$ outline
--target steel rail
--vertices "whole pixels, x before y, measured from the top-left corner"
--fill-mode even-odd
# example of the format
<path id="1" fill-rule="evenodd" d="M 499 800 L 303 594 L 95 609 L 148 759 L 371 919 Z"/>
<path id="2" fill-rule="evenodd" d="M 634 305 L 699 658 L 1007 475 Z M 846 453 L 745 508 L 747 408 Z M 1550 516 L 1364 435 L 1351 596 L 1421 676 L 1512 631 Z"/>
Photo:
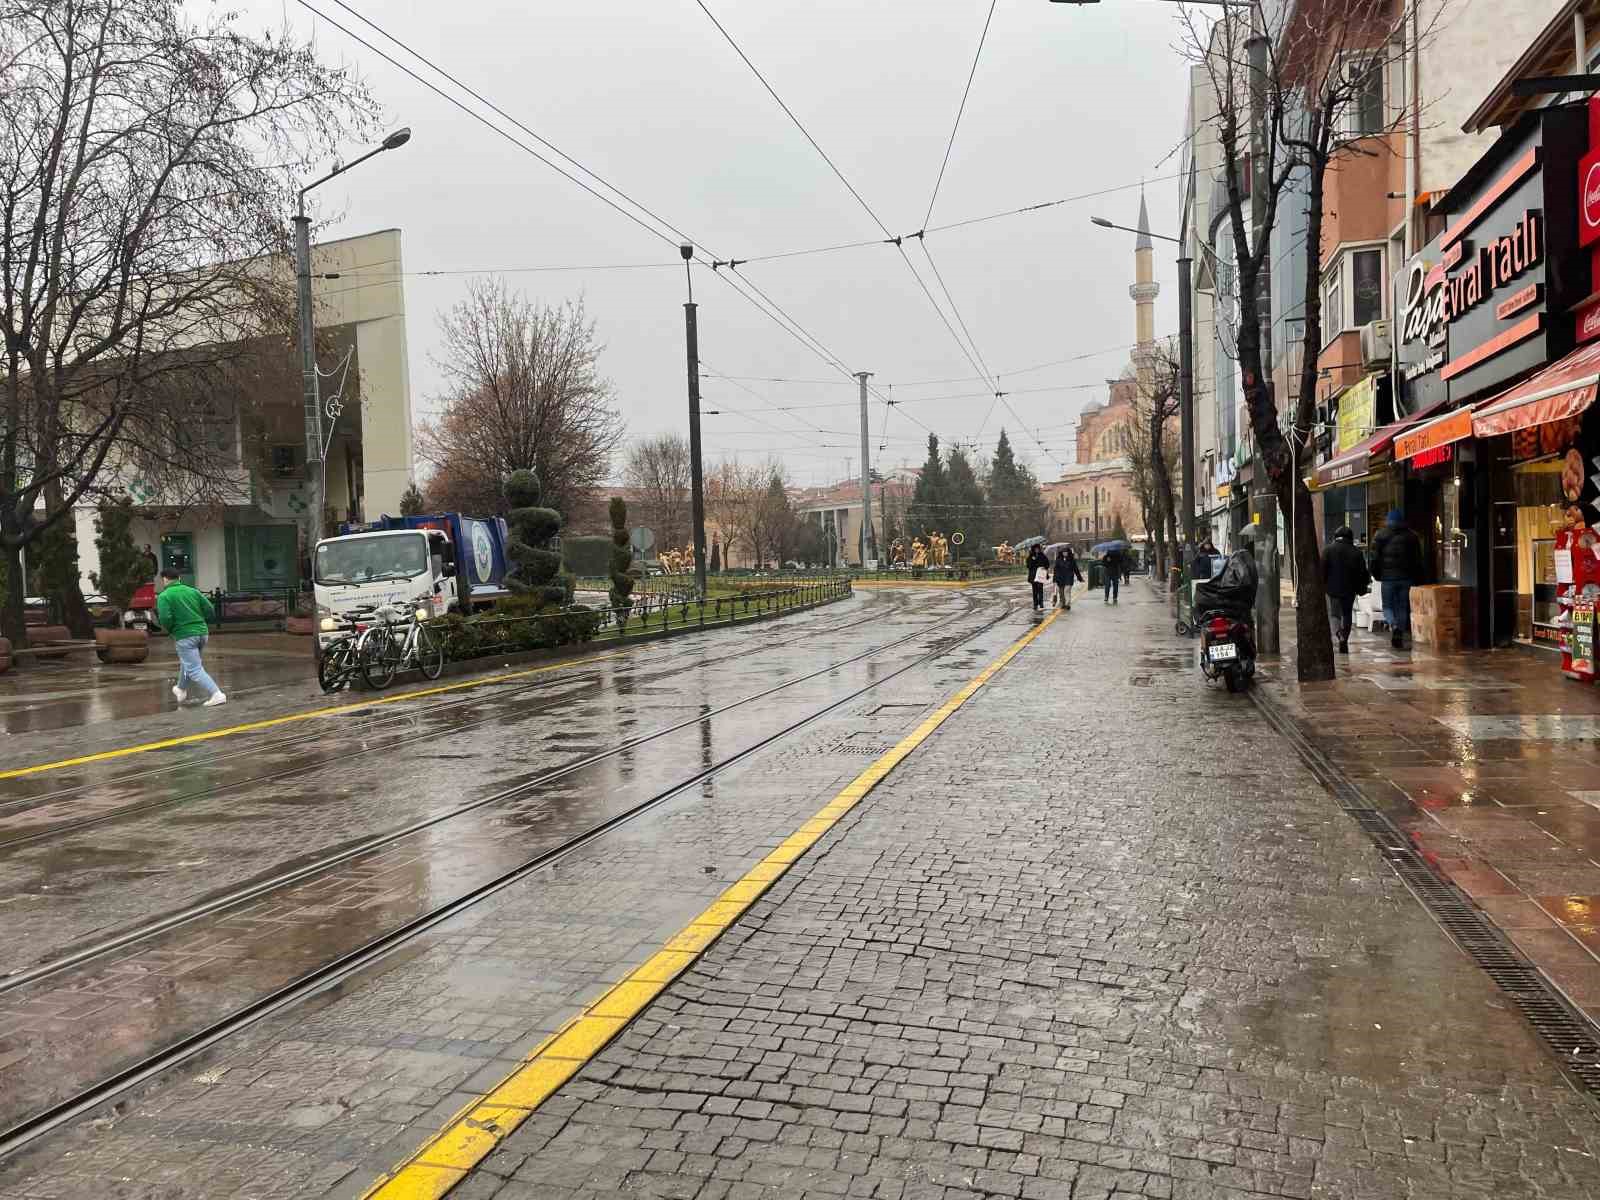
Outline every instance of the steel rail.
<path id="1" fill-rule="evenodd" d="M 303 881 L 349 861 L 366 856 L 403 839 L 486 806 L 510 801 L 613 757 L 702 722 L 897 647 L 970 615 L 975 605 L 969 604 L 967 609 L 891 641 L 653 731 L 631 737 L 607 749 L 574 760 L 515 785 L 350 844 L 330 854 L 144 922 L 75 951 L 11 973 L 0 979 L 1 996 L 165 933 L 196 920 L 230 909 Z"/>
<path id="2" fill-rule="evenodd" d="M 457 897 L 340 956 L 139 1061 L 0 1132 L 0 1160 L 80 1116 L 111 1101 L 243 1029 L 330 988 L 431 929 L 533 873 L 552 864 L 765 749 L 893 679 L 922 666 L 994 627 L 1010 615 L 1015 606 L 1009 603 L 999 616 L 924 654 L 660 792 Z M 880 652 L 922 635 L 926 630 L 873 651 Z M 822 669 L 829 672 L 867 655 Z M 802 680 L 798 679 L 763 693 L 767 695 Z M 683 724 L 699 723 L 710 712 Z"/>

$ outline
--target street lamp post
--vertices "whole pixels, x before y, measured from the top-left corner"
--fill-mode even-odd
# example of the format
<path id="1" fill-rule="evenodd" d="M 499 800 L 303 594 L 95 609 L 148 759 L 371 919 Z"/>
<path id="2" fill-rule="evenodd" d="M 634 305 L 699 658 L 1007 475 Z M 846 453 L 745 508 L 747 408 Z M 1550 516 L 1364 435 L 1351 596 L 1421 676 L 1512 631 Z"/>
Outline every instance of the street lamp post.
<path id="1" fill-rule="evenodd" d="M 1177 260 L 1179 279 L 1179 382 L 1182 494 L 1183 521 L 1182 530 L 1185 544 L 1192 547 L 1196 542 L 1194 500 L 1195 493 L 1193 431 L 1194 409 L 1193 384 L 1193 320 L 1191 302 L 1191 258 L 1181 253 Z M 1097 216 L 1091 218 L 1092 223 L 1101 227 L 1135 233 L 1140 231 Z M 1149 236 L 1183 246 L 1182 239 L 1145 231 Z M 1215 260 L 1215 254 L 1208 245 L 1197 240 L 1197 245 Z"/>
<path id="2" fill-rule="evenodd" d="M 297 291 L 297 313 L 301 357 L 307 480 L 311 493 L 308 555 L 314 551 L 315 543 L 321 536 L 324 504 L 323 433 L 319 380 L 316 365 L 309 226 L 310 220 L 305 211 L 305 197 L 312 190 L 380 153 L 401 147 L 411 139 L 411 129 L 404 127 L 389 134 L 380 145 L 299 189 L 295 217 L 295 260 Z"/>

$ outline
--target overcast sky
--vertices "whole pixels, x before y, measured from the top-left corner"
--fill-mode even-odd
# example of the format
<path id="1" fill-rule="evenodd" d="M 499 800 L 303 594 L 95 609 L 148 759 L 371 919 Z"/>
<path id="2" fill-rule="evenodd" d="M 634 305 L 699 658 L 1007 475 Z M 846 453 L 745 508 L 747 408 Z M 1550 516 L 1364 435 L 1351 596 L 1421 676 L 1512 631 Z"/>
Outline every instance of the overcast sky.
<path id="1" fill-rule="evenodd" d="M 1153 0 L 1105 0 L 1094 6 L 999 0 L 929 227 L 1108 188 L 1113 194 L 929 235 L 926 242 L 983 359 L 1034 438 L 988 396 L 984 382 L 922 383 L 976 374 L 894 246 L 877 245 L 748 265 L 740 270 L 814 337 L 948 441 L 979 438 L 986 453 L 1001 427 L 1045 480 L 1072 458 L 1071 420 L 1123 363 L 1132 337 L 1132 237 L 1090 225 L 1091 214 L 1133 224 L 1145 178 L 1154 231 L 1176 233 L 1176 143 L 1182 134 L 1185 68 L 1177 53 L 1176 6 Z M 347 0 L 350 5 L 722 258 L 750 258 L 884 236 L 693 0 Z M 597 324 L 630 438 L 686 429 L 682 270 L 675 251 L 291 0 L 253 0 L 247 20 L 313 34 L 324 58 L 357 64 L 394 125 L 410 125 L 413 141 L 316 192 L 332 238 L 393 226 L 403 230 L 413 410 L 425 414 L 439 390 L 437 316 L 463 295 L 471 271 L 503 272 L 514 287 L 550 303 L 581 295 Z M 863 4 L 860 0 L 705 0 L 710 8 L 892 234 L 920 230 L 990 0 Z M 854 386 L 705 268 L 696 277 L 702 363 L 710 373 L 808 382 L 703 381 L 707 456 L 782 457 L 798 484 L 828 483 L 860 469 Z M 870 420 L 875 460 L 890 467 L 922 461 L 927 431 L 874 398 Z M 1176 331 L 1172 246 L 1157 242 L 1158 334 Z M 429 70 L 328 0 L 310 2 L 425 75 Z M 923 248 L 911 241 L 904 253 L 944 304 Z M 1115 349 L 1113 353 L 1030 371 L 1036 364 Z"/>

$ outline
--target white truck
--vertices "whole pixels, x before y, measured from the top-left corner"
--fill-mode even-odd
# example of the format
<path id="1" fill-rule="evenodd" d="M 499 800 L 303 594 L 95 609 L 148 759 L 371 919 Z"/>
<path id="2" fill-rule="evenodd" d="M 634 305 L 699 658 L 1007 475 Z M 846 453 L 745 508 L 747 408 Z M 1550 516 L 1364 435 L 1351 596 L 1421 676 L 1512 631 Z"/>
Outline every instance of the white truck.
<path id="1" fill-rule="evenodd" d="M 508 529 L 502 518 L 476 519 L 454 514 L 423 516 L 383 517 L 369 524 L 343 526 L 340 535 L 319 541 L 313 555 L 313 581 L 319 649 L 340 635 L 340 630 L 354 610 L 388 605 L 424 608 L 433 616 L 480 610 L 511 594 L 506 587 Z"/>

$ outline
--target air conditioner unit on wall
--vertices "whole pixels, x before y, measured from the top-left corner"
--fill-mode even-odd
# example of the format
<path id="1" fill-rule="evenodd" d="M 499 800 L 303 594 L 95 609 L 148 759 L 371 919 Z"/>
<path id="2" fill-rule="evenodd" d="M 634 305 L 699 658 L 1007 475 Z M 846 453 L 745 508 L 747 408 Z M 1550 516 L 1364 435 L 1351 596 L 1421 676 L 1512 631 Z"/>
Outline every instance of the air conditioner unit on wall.
<path id="1" fill-rule="evenodd" d="M 1359 332 L 1360 350 L 1363 363 L 1369 366 L 1387 365 L 1391 362 L 1392 348 L 1389 322 L 1385 320 L 1377 320 L 1362 326 Z"/>

